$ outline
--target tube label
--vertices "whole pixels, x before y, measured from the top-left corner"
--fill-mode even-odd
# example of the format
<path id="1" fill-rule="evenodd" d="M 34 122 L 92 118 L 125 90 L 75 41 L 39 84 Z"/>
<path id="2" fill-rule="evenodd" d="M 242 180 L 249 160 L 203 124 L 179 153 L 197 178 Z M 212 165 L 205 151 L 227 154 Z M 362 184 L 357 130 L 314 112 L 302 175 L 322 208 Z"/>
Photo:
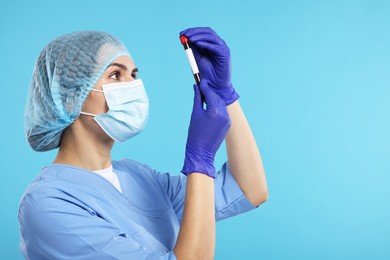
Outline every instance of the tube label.
<path id="1" fill-rule="evenodd" d="M 194 56 L 191 48 L 189 48 L 185 50 L 190 66 L 193 74 L 199 73 L 198 67 Z"/>

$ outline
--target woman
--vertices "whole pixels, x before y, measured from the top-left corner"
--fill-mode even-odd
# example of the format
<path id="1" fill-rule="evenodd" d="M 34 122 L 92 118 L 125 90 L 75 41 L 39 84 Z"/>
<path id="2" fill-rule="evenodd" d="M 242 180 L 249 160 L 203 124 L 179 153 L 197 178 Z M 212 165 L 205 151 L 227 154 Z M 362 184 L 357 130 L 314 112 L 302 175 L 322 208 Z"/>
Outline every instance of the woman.
<path id="1" fill-rule="evenodd" d="M 213 259 L 215 244 L 215 220 L 220 220 L 253 209 L 268 199 L 266 181 L 260 155 L 248 124 L 238 102 L 238 96 L 230 81 L 230 52 L 224 41 L 210 28 L 192 28 L 181 32 L 192 44 L 202 78 L 199 86 L 194 85 L 195 99 L 188 134 L 184 165 L 180 176 L 157 172 L 148 166 L 128 159 L 119 161 L 112 160 L 110 154 L 114 141 L 123 142 L 141 132 L 148 119 L 148 100 L 142 81 L 136 78 L 138 70 L 123 43 L 107 33 L 92 31 L 75 32 L 60 37 L 48 44 L 41 53 L 36 63 L 27 101 L 25 117 L 25 128 L 28 141 L 34 150 L 43 151 L 59 148 L 54 163 L 43 168 L 39 175 L 26 190 L 20 203 L 19 218 L 21 233 L 21 250 L 24 256 L 29 259 Z M 214 156 L 226 136 L 228 160 L 217 173 L 214 167 Z"/>

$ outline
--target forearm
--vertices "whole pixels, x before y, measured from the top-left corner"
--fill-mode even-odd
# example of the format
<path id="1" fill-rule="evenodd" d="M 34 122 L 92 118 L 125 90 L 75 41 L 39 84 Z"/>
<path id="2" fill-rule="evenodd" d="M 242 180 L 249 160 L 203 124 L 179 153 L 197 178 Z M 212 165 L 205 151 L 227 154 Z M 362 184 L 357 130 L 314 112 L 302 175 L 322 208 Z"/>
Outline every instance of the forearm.
<path id="1" fill-rule="evenodd" d="M 225 140 L 226 140 L 226 145 L 230 170 L 238 184 L 248 199 L 253 205 L 257 206 L 266 201 L 268 197 L 268 191 L 264 169 L 260 153 L 250 127 L 238 101 L 237 101 L 227 107 L 229 115 L 231 119 L 231 126 Z"/>
<path id="2" fill-rule="evenodd" d="M 213 179 L 203 174 L 197 173 L 194 173 L 187 175 L 187 183 L 185 200 L 183 218 L 179 234 L 174 250 L 177 259 L 213 259 L 215 247 L 215 218 L 214 195 L 214 183 Z"/>

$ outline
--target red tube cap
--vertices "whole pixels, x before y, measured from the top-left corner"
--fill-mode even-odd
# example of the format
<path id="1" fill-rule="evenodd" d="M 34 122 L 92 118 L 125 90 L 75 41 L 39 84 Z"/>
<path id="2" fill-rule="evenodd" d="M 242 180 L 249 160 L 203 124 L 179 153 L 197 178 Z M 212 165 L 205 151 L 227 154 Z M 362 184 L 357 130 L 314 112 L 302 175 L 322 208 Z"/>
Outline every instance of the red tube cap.
<path id="1" fill-rule="evenodd" d="M 184 44 L 188 42 L 188 38 L 183 35 L 181 35 L 180 38 L 181 43 Z"/>

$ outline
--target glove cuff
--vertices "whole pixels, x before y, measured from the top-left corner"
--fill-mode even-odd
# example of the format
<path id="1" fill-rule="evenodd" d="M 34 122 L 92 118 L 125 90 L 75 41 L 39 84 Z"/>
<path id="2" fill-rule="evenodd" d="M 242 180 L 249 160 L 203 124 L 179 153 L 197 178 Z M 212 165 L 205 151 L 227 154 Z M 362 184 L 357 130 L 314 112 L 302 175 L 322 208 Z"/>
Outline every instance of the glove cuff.
<path id="1" fill-rule="evenodd" d="M 194 158 L 194 154 L 186 149 L 186 154 L 184 164 L 182 169 L 181 172 L 186 175 L 196 172 L 198 173 L 202 173 L 210 177 L 215 178 L 215 174 L 214 159 L 206 158 L 207 156 L 200 158 Z"/>
<path id="2" fill-rule="evenodd" d="M 235 90 L 232 84 L 230 83 L 231 84 L 227 87 L 216 91 L 219 96 L 225 101 L 226 106 L 227 106 L 233 103 L 237 100 L 238 100 L 240 96 L 238 94 Z M 217 89 L 219 88 L 214 88 Z"/>

